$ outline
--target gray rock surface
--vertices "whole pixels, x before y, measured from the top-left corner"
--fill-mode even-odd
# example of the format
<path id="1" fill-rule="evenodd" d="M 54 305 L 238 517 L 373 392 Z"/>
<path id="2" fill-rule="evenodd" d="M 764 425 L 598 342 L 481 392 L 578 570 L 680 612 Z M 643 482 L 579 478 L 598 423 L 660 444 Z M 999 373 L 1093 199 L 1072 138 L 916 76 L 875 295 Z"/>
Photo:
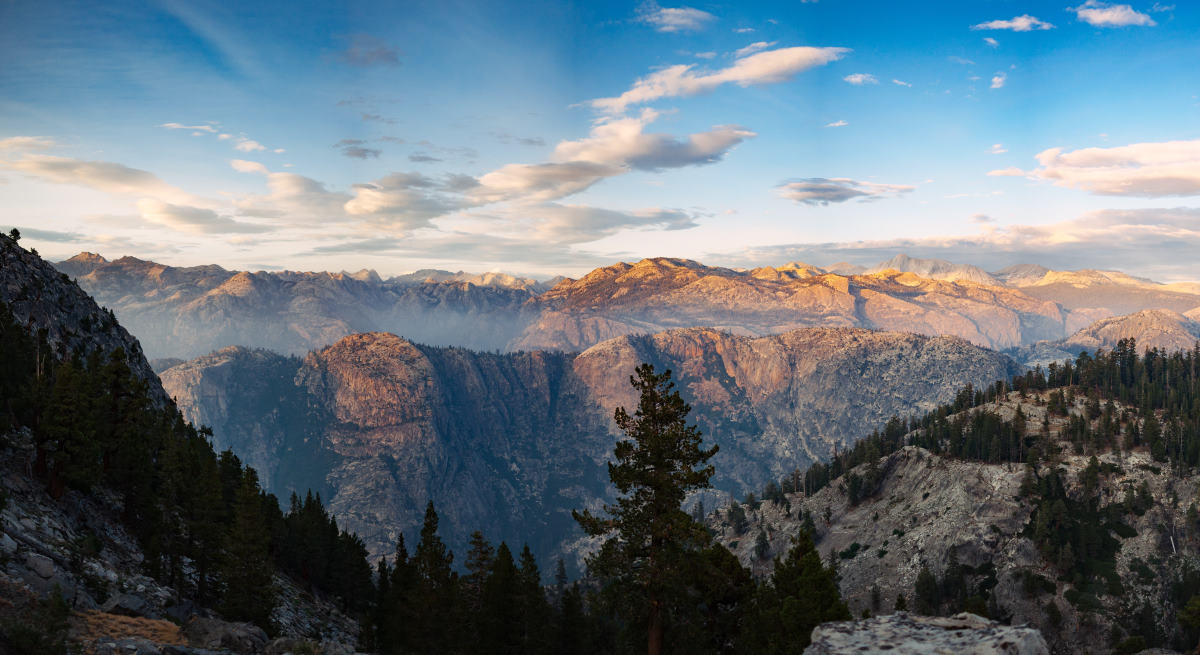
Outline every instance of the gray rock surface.
<path id="1" fill-rule="evenodd" d="M 355 334 L 300 361 L 257 351 L 227 349 L 164 371 L 162 381 L 189 420 L 215 426 L 223 442 L 278 483 L 272 490 L 282 498 L 309 488 L 322 491 L 342 526 L 359 533 L 373 555 L 391 554 L 400 530 L 410 535 L 421 521 L 426 501 L 432 497 L 442 518 L 443 534 L 457 551 L 477 528 L 497 539 L 528 541 L 539 557 L 549 557 L 576 528 L 569 510 L 599 503 L 606 496 L 608 460 L 615 437 L 612 410 L 637 403 L 627 379 L 642 361 L 671 370 L 707 441 L 722 447 L 715 460 L 717 489 L 742 495 L 793 469 L 829 456 L 893 416 L 925 411 L 951 398 L 963 384 L 988 384 L 1017 370 L 1010 359 L 953 337 L 927 337 L 850 328 L 810 328 L 770 337 L 750 338 L 710 329 L 695 328 L 608 340 L 576 356 L 559 352 L 485 353 L 417 345 L 392 334 Z"/>
<path id="2" fill-rule="evenodd" d="M 260 628 L 250 623 L 234 623 L 211 618 L 197 617 L 192 618 L 183 626 L 183 633 L 191 644 L 202 648 L 228 650 L 241 655 L 253 655 L 263 652 L 268 642 L 267 634 Z"/>
<path id="3" fill-rule="evenodd" d="M 968 613 L 960 613 L 948 618 L 919 616 L 898 612 L 891 615 L 855 621 L 825 623 L 815 628 L 812 634 L 812 644 L 803 652 L 807 655 L 1049 655 L 1048 646 L 1038 630 L 1025 626 L 1008 626 Z"/>

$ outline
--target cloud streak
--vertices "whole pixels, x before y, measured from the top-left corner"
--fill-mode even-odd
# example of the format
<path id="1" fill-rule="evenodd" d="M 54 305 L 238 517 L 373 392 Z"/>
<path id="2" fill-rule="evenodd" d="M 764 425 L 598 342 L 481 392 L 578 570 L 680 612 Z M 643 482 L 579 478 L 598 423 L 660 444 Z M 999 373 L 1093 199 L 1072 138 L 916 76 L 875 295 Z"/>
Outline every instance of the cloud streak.
<path id="1" fill-rule="evenodd" d="M 808 47 L 802 46 L 768 50 L 737 59 L 731 66 L 715 71 L 700 71 L 693 64 L 673 65 L 638 79 L 629 90 L 616 97 L 601 98 L 590 101 L 592 107 L 608 113 L 621 113 L 631 106 L 643 104 L 666 98 L 692 96 L 710 92 L 723 85 L 732 84 L 744 87 L 787 81 L 803 71 L 841 59 L 851 50 L 839 47 Z"/>
<path id="2" fill-rule="evenodd" d="M 1083 190 L 1099 195 L 1146 197 L 1190 196 L 1200 195 L 1200 139 L 1187 141 L 1151 142 L 1108 148 L 1086 148 L 1068 152 L 1061 148 L 1051 148 L 1038 153 L 1035 158 L 1041 166 L 1029 171 L 1013 168 L 990 171 L 990 176 L 1025 176 L 1032 179 L 1047 180 L 1058 186 Z"/>
<path id="3" fill-rule="evenodd" d="M 702 30 L 710 23 L 716 20 L 716 16 L 708 12 L 690 7 L 684 7 L 670 8 L 662 7 L 653 2 L 646 2 L 638 9 L 637 21 L 653 26 L 656 31 L 666 33 Z"/>
<path id="4" fill-rule="evenodd" d="M 893 198 L 913 191 L 916 187 L 906 185 L 884 184 L 853 180 L 848 178 L 809 178 L 786 183 L 779 187 L 779 194 L 783 197 L 804 205 L 823 206 L 855 200 L 866 202 L 887 198 Z"/>
<path id="5" fill-rule="evenodd" d="M 1026 32 L 1038 30 L 1049 30 L 1055 27 L 1053 24 L 1040 20 L 1032 15 L 1025 14 L 1006 20 L 993 20 L 971 26 L 971 30 L 1008 30 L 1016 32 Z M 990 41 L 988 45 L 993 45 Z"/>

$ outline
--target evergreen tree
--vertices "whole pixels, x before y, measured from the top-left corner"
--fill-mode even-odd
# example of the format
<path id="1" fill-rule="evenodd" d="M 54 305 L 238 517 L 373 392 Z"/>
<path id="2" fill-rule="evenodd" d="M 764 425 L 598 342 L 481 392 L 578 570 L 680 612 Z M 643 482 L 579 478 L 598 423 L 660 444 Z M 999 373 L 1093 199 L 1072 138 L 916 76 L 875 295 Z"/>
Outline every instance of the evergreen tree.
<path id="1" fill-rule="evenodd" d="M 769 655 L 781 654 L 800 655 L 809 644 L 813 627 L 827 621 L 848 620 L 852 617 L 838 590 L 835 570 L 823 564 L 810 536 L 802 531 L 795 539 L 785 558 L 776 560 L 774 570 L 767 584 L 761 586 L 755 599 L 749 634 L 753 652 Z"/>
<path id="2" fill-rule="evenodd" d="M 709 487 L 713 469 L 708 462 L 718 448 L 702 449 L 700 431 L 685 421 L 690 409 L 670 382 L 670 370 L 658 375 L 651 364 L 641 364 L 630 381 L 639 394 L 638 408 L 632 416 L 623 408 L 616 409 L 614 419 L 626 437 L 615 446 L 615 462 L 608 465 L 609 476 L 620 495 L 615 505 L 606 505 L 607 518 L 595 517 L 587 510 L 573 514 L 588 535 L 609 537 L 589 562 L 590 571 L 600 579 L 629 625 L 645 628 L 648 655 L 661 655 L 673 602 L 678 599 L 690 561 L 712 540 L 707 531 L 681 508 L 688 491 Z"/>
<path id="3" fill-rule="evenodd" d="M 437 533 L 439 520 L 432 501 L 428 501 L 418 545 L 413 559 L 415 577 L 413 641 L 413 649 L 419 652 L 439 652 L 453 649 L 455 641 L 466 636 L 454 627 L 457 620 L 454 612 L 457 592 L 457 576 L 452 569 L 453 555 Z"/>
<path id="4" fill-rule="evenodd" d="M 273 569 L 268 553 L 269 537 L 263 521 L 257 476 L 253 469 L 247 469 L 235 498 L 232 523 L 226 540 L 225 555 L 222 571 L 224 590 L 222 601 L 222 613 L 230 619 L 253 622 L 261 626 L 269 625 L 271 613 L 276 602 L 272 578 Z"/>

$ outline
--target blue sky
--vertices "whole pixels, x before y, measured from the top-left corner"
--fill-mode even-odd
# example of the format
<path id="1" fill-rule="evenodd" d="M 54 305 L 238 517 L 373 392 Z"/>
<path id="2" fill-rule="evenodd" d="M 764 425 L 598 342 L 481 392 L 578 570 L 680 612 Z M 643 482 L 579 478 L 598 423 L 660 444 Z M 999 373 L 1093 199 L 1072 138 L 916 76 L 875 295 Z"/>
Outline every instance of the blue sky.
<path id="1" fill-rule="evenodd" d="M 43 254 L 60 258 L 87 249 L 112 257 L 128 254 L 174 264 L 217 263 L 230 268 L 407 271 L 424 267 L 573 275 L 616 260 L 670 255 L 726 265 L 872 263 L 900 251 L 979 264 L 990 269 L 1027 261 L 1065 268 L 1117 268 L 1169 281 L 1200 279 L 1193 257 L 1200 247 L 1200 7 L 1148 2 L 1016 2 L 914 3 L 793 0 L 779 3 L 516 2 L 296 3 L 3 3 L 0 14 L 0 208 Z"/>

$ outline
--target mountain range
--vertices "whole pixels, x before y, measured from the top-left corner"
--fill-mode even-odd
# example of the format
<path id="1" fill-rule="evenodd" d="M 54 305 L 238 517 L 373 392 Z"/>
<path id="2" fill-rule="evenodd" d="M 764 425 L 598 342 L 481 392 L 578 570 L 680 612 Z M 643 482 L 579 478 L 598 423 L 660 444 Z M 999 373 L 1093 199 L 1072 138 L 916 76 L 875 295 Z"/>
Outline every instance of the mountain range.
<path id="1" fill-rule="evenodd" d="M 611 416 L 615 407 L 637 405 L 628 378 L 641 361 L 671 370 L 707 442 L 719 445 L 714 483 L 720 492 L 742 495 L 771 479 L 829 457 L 893 415 L 927 411 L 967 384 L 984 385 L 1019 371 L 1009 358 L 954 337 L 932 337 L 849 328 L 805 328 L 770 337 L 745 337 L 703 327 L 609 339 L 577 355 L 550 350 L 499 354 L 421 345 L 387 333 L 354 334 L 300 359 L 258 350 L 231 347 L 168 369 L 161 374 L 163 384 L 190 422 L 213 426 L 217 449 L 232 448 L 281 496 L 305 488 L 322 489 L 339 521 L 362 536 L 373 554 L 388 553 L 400 531 L 409 533 L 419 525 L 426 500 L 432 498 L 445 518 L 442 525 L 451 544 L 462 545 L 472 529 L 507 539 L 521 534 L 539 553 L 554 552 L 575 529 L 569 510 L 596 506 L 609 497 L 606 466 L 617 434 Z"/>
<path id="2" fill-rule="evenodd" d="M 710 266 L 689 260 L 658 258 L 597 268 L 578 279 L 560 278 L 543 283 L 501 274 L 474 275 L 431 270 L 385 279 L 374 273 L 235 272 L 215 266 L 174 267 L 126 257 L 111 262 L 96 254 L 83 253 L 56 265 L 117 315 L 139 338 L 150 357 L 188 359 L 235 344 L 300 356 L 351 334 L 385 330 L 425 344 L 505 351 L 552 349 L 577 352 L 614 337 L 690 327 L 711 327 L 749 336 L 765 336 L 805 327 L 854 327 L 956 336 L 992 349 L 1010 349 L 1065 339 L 1099 319 L 1156 308 L 1182 313 L 1200 309 L 1200 284 L 1162 284 L 1112 271 L 1057 271 L 1027 264 L 989 273 L 973 266 L 899 256 L 868 270 L 840 264 L 825 269 L 800 263 L 746 270 Z"/>

